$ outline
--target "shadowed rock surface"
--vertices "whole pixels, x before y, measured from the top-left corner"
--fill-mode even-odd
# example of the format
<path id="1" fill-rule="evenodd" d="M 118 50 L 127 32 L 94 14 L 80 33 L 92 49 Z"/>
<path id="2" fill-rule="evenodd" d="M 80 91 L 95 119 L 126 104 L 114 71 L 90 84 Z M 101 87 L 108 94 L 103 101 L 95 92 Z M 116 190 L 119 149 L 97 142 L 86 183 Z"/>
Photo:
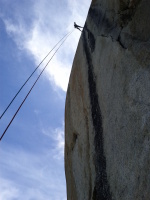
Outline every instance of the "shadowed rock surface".
<path id="1" fill-rule="evenodd" d="M 69 82 L 66 100 L 65 121 L 65 166 L 67 186 L 67 200 L 150 200 L 150 10 L 150 0 L 93 0 L 90 7 L 88 15 L 79 43 L 76 53 Z"/>

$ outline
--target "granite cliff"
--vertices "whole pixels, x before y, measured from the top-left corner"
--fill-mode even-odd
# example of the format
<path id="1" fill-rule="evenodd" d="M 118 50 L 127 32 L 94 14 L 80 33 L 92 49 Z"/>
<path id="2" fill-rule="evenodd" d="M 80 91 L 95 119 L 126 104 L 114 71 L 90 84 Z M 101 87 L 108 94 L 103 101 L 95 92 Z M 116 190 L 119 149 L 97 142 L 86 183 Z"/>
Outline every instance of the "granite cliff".
<path id="1" fill-rule="evenodd" d="M 93 0 L 91 4 L 87 18 L 78 46 L 74 60 L 67 92 L 65 114 L 65 165 L 67 188 L 67 200 L 150 200 L 150 9 L 150 0 Z"/>

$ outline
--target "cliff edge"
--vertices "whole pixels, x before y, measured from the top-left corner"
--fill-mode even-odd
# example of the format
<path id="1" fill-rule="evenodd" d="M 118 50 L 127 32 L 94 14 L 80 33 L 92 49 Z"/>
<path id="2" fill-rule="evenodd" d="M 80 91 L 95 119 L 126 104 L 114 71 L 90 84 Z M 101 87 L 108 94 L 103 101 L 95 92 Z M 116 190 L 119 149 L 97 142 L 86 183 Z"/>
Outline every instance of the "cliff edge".
<path id="1" fill-rule="evenodd" d="M 76 53 L 70 77 L 66 99 L 65 118 L 65 167 L 67 187 L 67 200 L 150 200 L 150 10 L 150 0 L 93 0 L 90 7 L 88 15 L 79 43 Z"/>

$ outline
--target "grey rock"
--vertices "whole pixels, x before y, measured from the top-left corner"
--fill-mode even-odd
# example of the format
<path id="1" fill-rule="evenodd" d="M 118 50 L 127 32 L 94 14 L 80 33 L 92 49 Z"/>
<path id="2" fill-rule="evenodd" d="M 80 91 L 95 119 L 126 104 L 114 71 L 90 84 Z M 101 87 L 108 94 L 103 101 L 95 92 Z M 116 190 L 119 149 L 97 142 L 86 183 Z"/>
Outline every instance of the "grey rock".
<path id="1" fill-rule="evenodd" d="M 149 0 L 93 0 L 91 4 L 86 22 L 79 42 L 71 72 L 66 99 L 65 118 L 65 167 L 67 186 L 67 200 L 150 200 L 150 39 L 150 11 L 149 13 L 150 4 Z"/>

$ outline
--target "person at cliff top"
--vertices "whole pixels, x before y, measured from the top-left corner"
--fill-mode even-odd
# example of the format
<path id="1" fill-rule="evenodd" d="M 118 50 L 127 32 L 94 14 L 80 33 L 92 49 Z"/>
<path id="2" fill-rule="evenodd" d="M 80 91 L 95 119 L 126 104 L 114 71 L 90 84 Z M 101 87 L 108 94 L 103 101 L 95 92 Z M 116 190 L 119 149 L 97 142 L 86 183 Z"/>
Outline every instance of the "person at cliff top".
<path id="1" fill-rule="evenodd" d="M 74 27 L 81 31 L 80 28 L 84 28 L 80 26 L 75 23 L 77 22 L 74 22 Z"/>

